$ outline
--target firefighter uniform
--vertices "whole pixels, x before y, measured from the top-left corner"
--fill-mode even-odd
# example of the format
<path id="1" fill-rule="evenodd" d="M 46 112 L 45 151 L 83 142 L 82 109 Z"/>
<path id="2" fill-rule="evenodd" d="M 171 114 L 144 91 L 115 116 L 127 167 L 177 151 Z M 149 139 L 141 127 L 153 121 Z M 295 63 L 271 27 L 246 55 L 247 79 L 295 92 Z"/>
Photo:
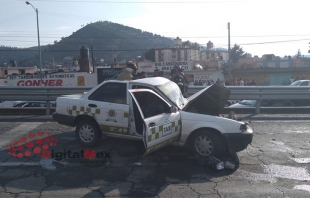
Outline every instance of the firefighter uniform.
<path id="1" fill-rule="evenodd" d="M 179 87 L 181 91 L 183 96 L 185 96 L 186 92 L 185 91 L 185 82 L 182 76 L 178 74 L 175 78 L 172 78 L 172 81 L 176 83 Z"/>

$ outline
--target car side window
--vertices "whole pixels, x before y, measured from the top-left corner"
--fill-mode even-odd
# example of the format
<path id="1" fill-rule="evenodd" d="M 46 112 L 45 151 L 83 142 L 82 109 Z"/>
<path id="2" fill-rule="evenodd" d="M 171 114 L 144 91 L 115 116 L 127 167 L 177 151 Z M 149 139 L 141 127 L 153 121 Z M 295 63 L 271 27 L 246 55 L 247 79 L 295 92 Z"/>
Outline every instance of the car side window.
<path id="1" fill-rule="evenodd" d="M 39 107 L 46 107 L 46 103 L 39 103 Z"/>
<path id="2" fill-rule="evenodd" d="M 88 99 L 91 100 L 103 102 L 107 102 L 121 104 L 126 104 L 127 102 L 127 84 L 123 83 L 106 83 L 99 88 L 92 94 L 90 95 Z"/>
<path id="3" fill-rule="evenodd" d="M 40 107 L 39 104 L 40 103 L 33 102 L 31 103 L 29 103 L 29 107 Z"/>
<path id="4" fill-rule="evenodd" d="M 309 86 L 308 81 L 304 81 L 306 82 L 303 82 L 299 85 L 302 86 L 308 86 L 308 84 Z"/>
<path id="5" fill-rule="evenodd" d="M 147 118 L 162 114 L 171 112 L 170 111 L 170 109 L 168 105 L 160 98 L 152 93 L 146 92 L 136 92 L 138 93 L 134 93 L 135 98 L 136 98 L 143 113 L 145 118 Z"/>
<path id="6" fill-rule="evenodd" d="M 21 103 L 14 106 L 17 107 L 24 107 L 22 106 L 28 103 Z"/>

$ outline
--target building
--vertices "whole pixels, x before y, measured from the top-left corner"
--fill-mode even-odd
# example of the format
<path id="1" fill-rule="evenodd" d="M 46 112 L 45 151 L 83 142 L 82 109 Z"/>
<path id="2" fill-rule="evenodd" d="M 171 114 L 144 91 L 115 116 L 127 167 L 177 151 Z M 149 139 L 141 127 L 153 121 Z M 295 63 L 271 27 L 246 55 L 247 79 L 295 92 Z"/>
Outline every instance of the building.
<path id="1" fill-rule="evenodd" d="M 10 67 L 0 67 L 0 78 L 2 79 L 6 79 L 8 75 L 18 75 L 29 74 L 33 74 L 37 71 L 37 67 L 36 66 L 32 67 L 12 67 L 8 66 Z"/>
<path id="2" fill-rule="evenodd" d="M 255 58 L 249 57 L 245 57 L 247 58 L 239 58 L 239 61 L 235 64 L 234 65 L 234 69 L 246 69 L 258 67 L 255 64 Z"/>
<path id="3" fill-rule="evenodd" d="M 293 61 L 293 67 L 297 67 L 298 68 L 302 67 L 306 67 L 310 68 L 310 58 L 304 58 L 300 57 L 298 58 L 294 58 Z"/>
<path id="4" fill-rule="evenodd" d="M 213 44 L 210 40 L 207 44 L 207 48 L 203 50 L 199 49 L 192 48 L 185 46 L 185 48 L 182 44 L 182 40 L 178 37 L 174 40 L 174 47 L 172 48 L 165 48 L 155 49 L 155 62 L 177 62 L 188 61 L 192 63 L 194 65 L 198 64 L 202 66 L 203 68 L 208 69 L 221 69 L 222 65 L 228 58 L 228 50 L 223 48 L 215 48 L 214 49 Z"/>

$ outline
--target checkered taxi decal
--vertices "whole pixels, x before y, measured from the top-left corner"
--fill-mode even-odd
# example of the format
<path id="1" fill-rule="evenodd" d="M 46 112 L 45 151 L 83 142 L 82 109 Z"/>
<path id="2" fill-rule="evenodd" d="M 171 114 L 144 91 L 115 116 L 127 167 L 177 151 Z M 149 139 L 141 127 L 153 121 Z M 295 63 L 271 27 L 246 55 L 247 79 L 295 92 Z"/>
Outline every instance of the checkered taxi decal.
<path id="1" fill-rule="evenodd" d="M 110 110 L 106 110 L 102 109 L 78 106 L 72 106 L 72 107 L 69 111 L 68 109 L 68 114 L 72 116 L 87 115 L 88 115 L 92 117 L 97 120 L 104 119 L 104 121 L 107 117 L 105 111 L 112 111 Z M 106 125 L 99 125 L 100 129 L 105 132 L 123 134 L 127 134 L 128 130 L 128 128 Z M 123 117 L 121 118 L 125 123 L 128 122 L 129 114 L 128 112 L 123 112 Z"/>
<path id="2" fill-rule="evenodd" d="M 148 133 L 147 143 L 148 141 L 148 143 L 156 140 L 163 137 L 164 129 L 164 125 L 159 125 L 161 126 L 156 126 L 152 128 L 151 129 Z M 181 120 L 177 120 L 171 123 L 172 127 L 172 133 L 178 132 L 180 128 L 181 124 Z"/>
<path id="3" fill-rule="evenodd" d="M 95 115 L 100 115 L 100 109 L 95 108 L 85 107 L 72 106 L 72 109 L 68 110 L 68 114 L 72 116 L 85 115 L 89 115 L 93 117 L 94 118 L 96 118 Z"/>

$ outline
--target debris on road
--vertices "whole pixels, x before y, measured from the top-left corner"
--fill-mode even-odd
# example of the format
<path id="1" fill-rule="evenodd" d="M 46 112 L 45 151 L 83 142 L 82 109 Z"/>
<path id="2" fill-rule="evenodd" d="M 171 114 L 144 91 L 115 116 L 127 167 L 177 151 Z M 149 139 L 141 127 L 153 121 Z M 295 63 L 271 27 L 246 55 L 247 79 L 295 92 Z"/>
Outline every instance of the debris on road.
<path id="1" fill-rule="evenodd" d="M 56 170 L 56 168 L 53 164 L 53 159 L 41 159 L 40 162 L 41 167 L 44 169 L 54 171 Z"/>
<path id="2" fill-rule="evenodd" d="M 136 162 L 135 165 L 139 166 L 143 163 L 140 162 Z"/>
<path id="3" fill-rule="evenodd" d="M 235 169 L 235 163 L 234 163 L 227 161 L 225 163 L 225 169 L 231 169 L 231 170 Z"/>

